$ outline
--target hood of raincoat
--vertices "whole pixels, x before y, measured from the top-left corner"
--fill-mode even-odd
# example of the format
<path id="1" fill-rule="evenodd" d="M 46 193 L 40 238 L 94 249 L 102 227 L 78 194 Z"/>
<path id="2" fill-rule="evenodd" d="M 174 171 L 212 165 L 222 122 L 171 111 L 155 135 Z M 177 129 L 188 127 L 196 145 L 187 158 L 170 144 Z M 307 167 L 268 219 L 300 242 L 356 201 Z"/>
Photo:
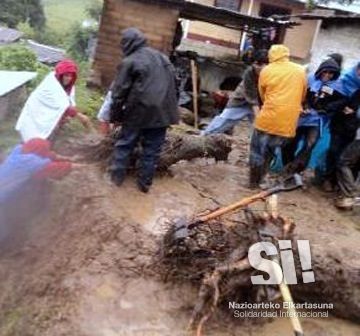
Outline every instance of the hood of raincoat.
<path id="1" fill-rule="evenodd" d="M 128 56 L 136 51 L 141 48 L 146 46 L 147 45 L 147 41 L 145 36 L 142 32 L 135 28 L 130 28 L 128 29 L 127 29 L 122 32 L 121 47 L 123 52 L 125 56 Z"/>
<path id="2" fill-rule="evenodd" d="M 321 78 L 321 74 L 325 71 L 330 71 L 335 74 L 332 80 L 333 81 L 339 78 L 341 70 L 339 65 L 338 64 L 334 59 L 330 58 L 321 63 L 315 73 L 315 78 L 316 80 L 320 80 Z"/>
<path id="3" fill-rule="evenodd" d="M 343 59 L 343 58 L 342 54 L 336 53 L 332 53 L 327 56 L 332 59 L 338 64 L 340 68 L 342 67 Z"/>
<path id="4" fill-rule="evenodd" d="M 288 61 L 290 56 L 290 49 L 283 45 L 272 45 L 269 51 L 269 62 L 271 63 L 281 61 Z"/>

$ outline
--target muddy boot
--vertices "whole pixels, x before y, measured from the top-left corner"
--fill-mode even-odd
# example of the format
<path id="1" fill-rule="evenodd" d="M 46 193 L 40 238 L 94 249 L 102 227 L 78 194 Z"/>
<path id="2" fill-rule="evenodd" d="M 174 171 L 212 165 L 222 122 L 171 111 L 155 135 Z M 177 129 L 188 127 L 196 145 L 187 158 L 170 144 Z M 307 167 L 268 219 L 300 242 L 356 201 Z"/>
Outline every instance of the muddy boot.
<path id="1" fill-rule="evenodd" d="M 111 174 L 111 180 L 116 186 L 120 187 L 123 183 L 125 179 L 125 175 L 123 174 L 117 174 L 114 172 L 112 173 Z"/>
<path id="2" fill-rule="evenodd" d="M 342 198 L 338 198 L 335 202 L 335 206 L 340 209 L 345 210 L 351 210 L 355 204 L 355 198 L 351 197 L 340 197 Z"/>
<path id="3" fill-rule="evenodd" d="M 137 184 L 138 190 L 142 192 L 143 193 L 148 193 L 150 189 L 150 185 L 144 184 L 142 181 L 138 180 L 137 179 Z"/>
<path id="4" fill-rule="evenodd" d="M 331 181 L 329 180 L 325 180 L 322 185 L 322 189 L 324 192 L 331 193 L 334 191 L 334 187 Z"/>
<path id="5" fill-rule="evenodd" d="M 261 182 L 262 172 L 262 167 L 252 167 L 250 168 L 249 179 L 249 189 L 255 189 L 259 188 L 259 183 Z"/>

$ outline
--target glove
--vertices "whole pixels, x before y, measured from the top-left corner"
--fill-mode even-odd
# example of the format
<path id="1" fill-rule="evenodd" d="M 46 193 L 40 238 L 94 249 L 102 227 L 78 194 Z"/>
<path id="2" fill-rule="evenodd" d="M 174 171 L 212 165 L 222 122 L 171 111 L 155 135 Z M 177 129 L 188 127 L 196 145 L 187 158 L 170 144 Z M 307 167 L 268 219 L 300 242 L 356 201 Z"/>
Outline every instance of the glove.
<path id="1" fill-rule="evenodd" d="M 77 109 L 73 106 L 69 106 L 67 110 L 65 112 L 65 116 L 71 118 L 75 117 L 77 114 Z"/>
<path id="2" fill-rule="evenodd" d="M 109 122 L 104 121 L 100 121 L 99 124 L 99 132 L 104 135 L 108 135 L 110 131 L 110 126 Z"/>

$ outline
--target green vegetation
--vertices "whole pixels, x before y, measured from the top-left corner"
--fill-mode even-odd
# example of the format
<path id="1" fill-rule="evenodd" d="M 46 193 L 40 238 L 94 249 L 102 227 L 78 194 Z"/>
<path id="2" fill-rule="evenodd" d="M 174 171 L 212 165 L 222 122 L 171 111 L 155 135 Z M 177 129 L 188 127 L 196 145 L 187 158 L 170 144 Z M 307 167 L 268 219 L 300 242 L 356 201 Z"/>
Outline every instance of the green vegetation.
<path id="1" fill-rule="evenodd" d="M 16 115 L 1 121 L 0 124 L 0 160 L 3 153 L 7 153 L 12 147 L 20 142 L 20 138 L 18 133 L 19 132 L 15 131 L 15 124 L 18 116 Z"/>
<path id="2" fill-rule="evenodd" d="M 0 48 L 0 70 L 27 71 L 35 71 L 37 66 L 37 59 L 35 54 L 30 50 L 20 45 L 11 45 Z"/>
<path id="3" fill-rule="evenodd" d="M 57 33 L 64 34 L 70 33 L 72 28 L 75 23 L 80 23 L 88 17 L 87 8 L 91 6 L 95 2 L 99 2 L 99 0 L 61 0 L 63 1 L 55 0 L 43 0 L 44 7 L 45 13 L 47 20 L 47 26 L 53 31 Z"/>
<path id="4" fill-rule="evenodd" d="M 89 63 L 83 62 L 79 64 L 80 66 L 80 70 L 79 79 L 76 85 L 76 97 L 77 107 L 83 112 L 89 116 L 95 118 L 100 108 L 103 101 L 103 93 L 98 91 L 90 90 L 86 87 L 86 81 L 89 73 L 90 67 Z"/>
<path id="5" fill-rule="evenodd" d="M 69 55 L 73 58 L 78 60 L 85 61 L 88 59 L 88 48 L 89 42 L 91 38 L 95 38 L 97 33 L 97 27 L 83 27 L 79 24 L 75 24 L 72 30 L 73 33 L 70 35 L 67 41 L 67 51 Z"/>
<path id="6" fill-rule="evenodd" d="M 70 57 L 78 61 L 80 68 L 79 79 L 76 86 L 76 99 L 79 109 L 94 118 L 102 102 L 102 93 L 91 91 L 86 87 L 86 80 L 88 76 L 90 68 L 89 64 L 86 60 L 86 56 L 85 52 L 89 38 L 97 33 L 94 27 L 85 28 L 80 25 L 84 20 L 88 19 L 97 20 L 101 12 L 103 0 L 43 0 L 44 8 L 47 19 L 47 28 L 49 32 L 53 32 L 53 34 L 44 34 L 46 35 L 55 36 L 59 43 L 52 45 L 59 45 L 65 48 Z"/>
<path id="7" fill-rule="evenodd" d="M 28 22 L 30 26 L 40 31 L 45 25 L 45 17 L 41 0 L 1 0 L 0 5 L 0 23 L 4 24 L 14 29 L 20 22 Z"/>

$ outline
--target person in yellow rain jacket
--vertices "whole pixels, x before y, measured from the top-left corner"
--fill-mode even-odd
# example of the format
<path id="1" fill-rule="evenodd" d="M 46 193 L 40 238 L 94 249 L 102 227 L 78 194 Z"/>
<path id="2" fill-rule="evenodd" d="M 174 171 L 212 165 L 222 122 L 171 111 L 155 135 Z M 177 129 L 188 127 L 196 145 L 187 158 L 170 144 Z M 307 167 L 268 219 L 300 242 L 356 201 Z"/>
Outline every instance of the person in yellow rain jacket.
<path id="1" fill-rule="evenodd" d="M 269 170 L 270 164 L 275 155 L 275 150 L 284 146 L 288 140 L 295 136 L 298 119 L 302 110 L 302 102 L 306 95 L 307 85 L 306 74 L 303 67 L 290 61 L 289 59 L 290 53 L 289 49 L 283 45 L 273 45 L 269 51 L 269 60 L 270 64 L 261 71 L 259 79 L 259 92 L 263 104 L 261 109 L 255 120 L 255 128 L 252 136 L 250 150 L 250 188 L 257 188 Z"/>

